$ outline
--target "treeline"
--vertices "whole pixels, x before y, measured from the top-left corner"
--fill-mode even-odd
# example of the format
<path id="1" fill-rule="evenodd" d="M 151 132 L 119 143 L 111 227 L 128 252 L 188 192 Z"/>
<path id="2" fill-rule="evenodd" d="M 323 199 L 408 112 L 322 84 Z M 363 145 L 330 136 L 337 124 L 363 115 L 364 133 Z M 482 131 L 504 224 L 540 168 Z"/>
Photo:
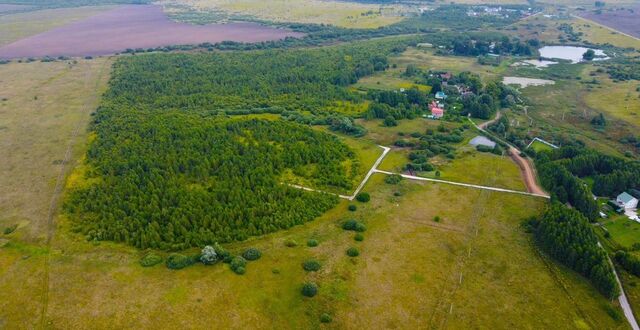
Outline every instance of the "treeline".
<path id="1" fill-rule="evenodd" d="M 317 49 L 279 50 L 201 54 L 153 54 L 123 58 L 115 64 L 115 82 L 109 93 L 110 99 L 123 105 L 154 109 L 243 109 L 280 107 L 286 110 L 318 112 L 337 101 L 361 102 L 363 97 L 347 90 L 345 86 L 354 83 L 361 77 L 387 68 L 387 56 L 403 51 L 407 46 L 416 42 L 416 38 L 398 38 L 379 41 L 363 42 L 347 46 L 336 46 Z"/>
<path id="2" fill-rule="evenodd" d="M 605 251 L 598 245 L 598 241 L 587 219 L 581 214 L 575 210 L 567 208 L 558 203 L 552 203 L 540 218 L 530 222 L 537 244 L 547 253 L 560 262 L 588 278 L 599 291 L 609 299 L 614 299 L 620 294 L 619 287 Z"/>
<path id="3" fill-rule="evenodd" d="M 449 47 L 455 55 L 466 56 L 476 56 L 489 54 L 506 55 L 529 56 L 536 53 L 535 45 L 540 43 L 534 39 L 530 40 L 526 43 L 516 39 L 512 39 L 507 36 L 492 37 L 492 35 L 479 35 L 475 37 L 463 34 L 452 41 Z"/>

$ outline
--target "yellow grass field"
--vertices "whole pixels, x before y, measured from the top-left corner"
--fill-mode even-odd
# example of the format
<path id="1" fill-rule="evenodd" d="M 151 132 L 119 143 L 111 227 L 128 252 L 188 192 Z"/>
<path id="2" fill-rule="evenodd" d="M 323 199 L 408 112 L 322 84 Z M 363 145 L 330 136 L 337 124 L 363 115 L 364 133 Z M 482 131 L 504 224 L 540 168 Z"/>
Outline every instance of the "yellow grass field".
<path id="1" fill-rule="evenodd" d="M 102 58 L 90 61 L 13 63 L 0 65 L 0 153 L 2 157 L 0 164 L 0 228 L 15 224 L 20 224 L 19 234 L 36 238 L 45 235 L 52 197 L 61 170 L 74 165 L 74 161 L 84 148 L 75 148 L 86 140 L 86 129 L 90 116 L 97 106 L 100 96 L 105 89 L 109 75 L 111 59 Z M 73 153 L 66 156 L 68 150 Z"/>
<path id="2" fill-rule="evenodd" d="M 352 28 L 376 28 L 397 22 L 402 19 L 393 7 L 342 1 L 304 0 L 276 0 L 270 1 L 248 0 L 169 0 L 162 3 L 185 5 L 199 11 L 219 11 L 241 15 L 247 15 L 262 19 L 280 22 L 321 23 Z"/>
<path id="3" fill-rule="evenodd" d="M 75 22 L 113 8 L 115 6 L 92 6 L 88 7 L 65 8 L 41 10 L 15 14 L 0 16 L 0 46 L 8 44 L 26 37 L 47 31 L 51 29 Z"/>
<path id="4" fill-rule="evenodd" d="M 640 50 L 640 40 L 620 33 L 597 23 L 579 18 L 575 18 L 571 23 L 575 31 L 583 33 L 582 39 L 587 40 L 593 43 L 602 44 L 608 43 L 618 47 L 626 48 L 631 47 Z"/>

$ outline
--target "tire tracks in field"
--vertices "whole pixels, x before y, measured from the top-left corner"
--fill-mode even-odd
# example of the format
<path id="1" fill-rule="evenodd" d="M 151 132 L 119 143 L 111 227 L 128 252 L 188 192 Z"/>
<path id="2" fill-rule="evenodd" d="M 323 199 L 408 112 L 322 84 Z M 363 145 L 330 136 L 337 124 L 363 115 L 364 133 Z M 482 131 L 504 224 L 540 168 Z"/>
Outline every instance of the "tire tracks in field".
<path id="1" fill-rule="evenodd" d="M 467 229 L 467 241 L 466 239 L 467 252 L 458 256 L 456 265 L 450 274 L 450 278 L 444 284 L 437 300 L 430 316 L 427 329 L 441 329 L 445 327 L 449 316 L 453 310 L 454 303 L 453 299 L 457 291 L 462 284 L 462 280 L 465 266 L 472 253 L 479 230 L 479 223 L 486 211 L 486 201 L 491 195 L 492 191 L 486 190 L 481 190 L 479 195 L 472 207 L 473 210 L 478 210 L 473 215 Z M 489 183 L 491 186 L 495 183 L 498 174 L 494 172 Z M 446 310 L 448 304 L 450 310 Z M 459 273 L 459 278 L 455 277 Z M 453 283 L 448 282 L 453 281 Z"/>
<path id="2" fill-rule="evenodd" d="M 51 245 L 56 227 L 54 220 L 59 203 L 59 199 L 63 189 L 64 179 L 68 171 L 68 164 L 70 163 L 76 139 L 81 129 L 86 123 L 80 118 L 67 143 L 67 146 L 60 170 L 56 178 L 54 191 L 48 209 L 46 225 L 46 239 L 45 246 L 46 252 L 44 256 L 44 260 L 42 290 L 41 311 L 39 324 L 39 328 L 46 329 L 46 318 L 49 303 L 50 261 Z M 93 104 L 100 95 L 98 95 L 98 89 L 105 69 L 111 61 L 105 61 L 101 66 L 95 77 L 93 90 L 94 95 L 86 100 L 80 110 L 83 114 Z M 91 83 L 92 70 L 88 70 L 84 78 L 85 83 Z M 68 69 L 67 73 L 72 71 Z"/>

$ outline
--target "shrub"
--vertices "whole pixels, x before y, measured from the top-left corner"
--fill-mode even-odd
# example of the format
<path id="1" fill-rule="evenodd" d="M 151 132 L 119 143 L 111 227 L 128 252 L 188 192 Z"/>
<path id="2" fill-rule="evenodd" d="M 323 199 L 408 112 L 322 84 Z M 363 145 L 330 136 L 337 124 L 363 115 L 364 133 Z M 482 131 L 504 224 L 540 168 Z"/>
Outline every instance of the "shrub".
<path id="1" fill-rule="evenodd" d="M 156 254 L 151 252 L 142 257 L 139 262 L 141 266 L 145 267 L 149 267 L 153 266 L 162 262 L 162 257 Z"/>
<path id="2" fill-rule="evenodd" d="M 365 203 L 370 201 L 370 195 L 367 193 L 363 193 L 365 192 L 361 193 L 356 196 L 356 200 L 360 202 Z"/>
<path id="3" fill-rule="evenodd" d="M 435 216 L 433 219 L 434 222 L 440 222 L 441 220 L 442 219 L 438 216 Z"/>
<path id="4" fill-rule="evenodd" d="M 230 265 L 231 270 L 235 272 L 237 274 L 241 275 L 245 273 L 246 261 L 243 257 L 239 256 L 236 256 L 231 260 Z"/>
<path id="5" fill-rule="evenodd" d="M 348 206 L 348 210 L 353 212 L 357 210 L 357 206 L 353 204 L 352 204 Z"/>
<path id="6" fill-rule="evenodd" d="M 309 239 L 307 242 L 307 246 L 310 247 L 314 247 L 318 246 L 319 242 L 315 239 Z"/>
<path id="7" fill-rule="evenodd" d="M 351 257 L 355 257 L 359 256 L 359 251 L 358 249 L 354 247 L 349 247 L 351 248 L 347 249 L 346 254 Z"/>
<path id="8" fill-rule="evenodd" d="M 359 222 L 358 222 L 355 227 L 355 231 L 358 232 L 362 232 L 366 231 L 366 226 L 363 224 Z"/>
<path id="9" fill-rule="evenodd" d="M 332 321 L 332 317 L 328 314 L 326 313 L 322 313 L 320 317 L 320 322 L 323 323 L 330 323 Z"/>
<path id="10" fill-rule="evenodd" d="M 215 251 L 218 256 L 218 259 L 221 260 L 225 263 L 230 263 L 233 258 L 233 257 L 230 252 L 229 252 L 218 244 L 219 243 L 215 243 L 213 247 Z"/>
<path id="11" fill-rule="evenodd" d="M 173 253 L 168 256 L 166 263 L 167 268 L 171 269 L 175 269 L 175 270 L 184 268 L 190 265 L 191 263 L 191 259 L 186 256 L 182 254 L 177 253 Z"/>
<path id="12" fill-rule="evenodd" d="M 402 177 L 401 175 L 397 174 L 393 174 L 385 177 L 385 183 L 390 184 L 397 184 L 401 182 L 403 178 Z"/>
<path id="13" fill-rule="evenodd" d="M 218 261 L 218 257 L 216 252 L 214 248 L 211 246 L 207 245 L 202 249 L 200 259 L 201 262 L 206 265 L 210 265 L 214 264 Z"/>
<path id="14" fill-rule="evenodd" d="M 348 220 L 342 224 L 342 229 L 347 230 L 355 230 L 355 228 L 358 222 L 355 220 L 351 219 L 349 220 Z"/>
<path id="15" fill-rule="evenodd" d="M 304 284 L 301 291 L 303 296 L 309 297 L 313 297 L 317 294 L 318 288 L 318 287 L 315 283 L 311 282 L 308 282 Z"/>
<path id="16" fill-rule="evenodd" d="M 306 271 L 317 271 L 321 268 L 321 264 L 318 261 L 311 259 L 303 262 L 303 269 Z"/>
<path id="17" fill-rule="evenodd" d="M 258 259 L 261 257 L 261 253 L 258 249 L 254 248 L 250 248 L 246 250 L 245 250 L 242 255 L 243 258 L 249 261 L 253 261 Z"/>
<path id="18" fill-rule="evenodd" d="M 358 233 L 354 236 L 354 240 L 357 241 L 363 241 L 364 239 L 364 235 L 360 234 L 362 233 Z"/>
<path id="19" fill-rule="evenodd" d="M 286 245 L 284 246 L 290 247 L 294 247 L 298 245 L 296 241 L 291 239 L 286 239 L 288 240 L 285 240 L 284 244 Z"/>
<path id="20" fill-rule="evenodd" d="M 6 227 L 3 232 L 5 234 L 3 235 L 8 235 L 12 233 L 17 229 L 18 225 L 16 224 L 13 225 L 8 227 Z"/>

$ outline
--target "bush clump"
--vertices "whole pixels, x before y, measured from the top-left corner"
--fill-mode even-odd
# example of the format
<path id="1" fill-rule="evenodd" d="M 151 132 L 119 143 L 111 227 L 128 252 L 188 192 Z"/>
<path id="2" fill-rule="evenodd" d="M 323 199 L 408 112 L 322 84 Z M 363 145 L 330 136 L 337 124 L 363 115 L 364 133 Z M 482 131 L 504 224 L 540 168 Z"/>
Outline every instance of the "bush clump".
<path id="1" fill-rule="evenodd" d="M 345 230 L 355 231 L 358 232 L 362 232 L 366 231 L 366 226 L 362 223 L 356 220 L 352 219 L 351 219 L 349 220 L 348 220 L 342 224 L 342 228 Z"/>
<path id="2" fill-rule="evenodd" d="M 162 257 L 156 254 L 151 252 L 142 257 L 139 262 L 141 266 L 146 267 L 151 267 L 160 263 L 163 261 Z"/>
<path id="3" fill-rule="evenodd" d="M 356 196 L 356 200 L 360 202 L 365 203 L 370 201 L 370 197 L 369 193 L 368 193 L 362 192 L 364 193 L 361 193 Z"/>
<path id="4" fill-rule="evenodd" d="M 182 254 L 177 253 L 173 253 L 168 256 L 166 263 L 167 268 L 176 270 L 184 268 L 191 265 L 192 264 L 192 260 L 188 257 Z"/>
<path id="5" fill-rule="evenodd" d="M 243 252 L 242 257 L 247 260 L 249 261 L 253 261 L 258 259 L 261 257 L 261 253 L 258 249 L 254 248 L 249 248 Z"/>
<path id="6" fill-rule="evenodd" d="M 393 174 L 385 177 L 385 183 L 390 184 L 398 184 L 402 181 L 403 177 L 401 175 L 397 174 Z"/>
<path id="7" fill-rule="evenodd" d="M 241 275 L 245 273 L 246 271 L 246 265 L 247 261 L 241 256 L 236 256 L 231 260 L 230 265 L 231 270 L 237 274 Z"/>
<path id="8" fill-rule="evenodd" d="M 307 297 L 313 297 L 317 294 L 318 290 L 318 285 L 312 282 L 308 282 L 304 284 L 301 291 L 302 295 L 306 296 Z"/>
<path id="9" fill-rule="evenodd" d="M 348 210 L 352 212 L 355 212 L 357 210 L 357 206 L 355 204 L 351 204 L 348 206 Z"/>
<path id="10" fill-rule="evenodd" d="M 3 231 L 4 235 L 8 235 L 12 233 L 17 229 L 18 225 L 16 224 L 13 225 L 8 227 L 6 227 Z"/>
<path id="11" fill-rule="evenodd" d="M 315 247 L 319 245 L 319 242 L 315 239 L 309 239 L 307 242 L 307 246 L 310 247 Z"/>
<path id="12" fill-rule="evenodd" d="M 351 248 L 347 249 L 346 254 L 351 257 L 356 257 L 360 254 L 358 249 L 354 247 L 349 247 Z"/>
<path id="13" fill-rule="evenodd" d="M 317 261 L 312 259 L 304 261 L 302 266 L 305 271 L 313 271 L 313 272 L 317 271 L 321 268 L 321 264 Z"/>
<path id="14" fill-rule="evenodd" d="M 296 247 L 298 245 L 296 241 L 291 239 L 288 239 L 284 242 L 285 246 L 290 247 Z"/>
<path id="15" fill-rule="evenodd" d="M 323 323 L 330 323 L 332 321 L 332 317 L 327 313 L 322 313 L 320 317 L 320 322 Z"/>
<path id="16" fill-rule="evenodd" d="M 356 241 L 360 241 L 359 242 L 364 240 L 364 235 L 360 234 L 362 233 L 358 233 L 354 236 L 354 240 Z"/>

